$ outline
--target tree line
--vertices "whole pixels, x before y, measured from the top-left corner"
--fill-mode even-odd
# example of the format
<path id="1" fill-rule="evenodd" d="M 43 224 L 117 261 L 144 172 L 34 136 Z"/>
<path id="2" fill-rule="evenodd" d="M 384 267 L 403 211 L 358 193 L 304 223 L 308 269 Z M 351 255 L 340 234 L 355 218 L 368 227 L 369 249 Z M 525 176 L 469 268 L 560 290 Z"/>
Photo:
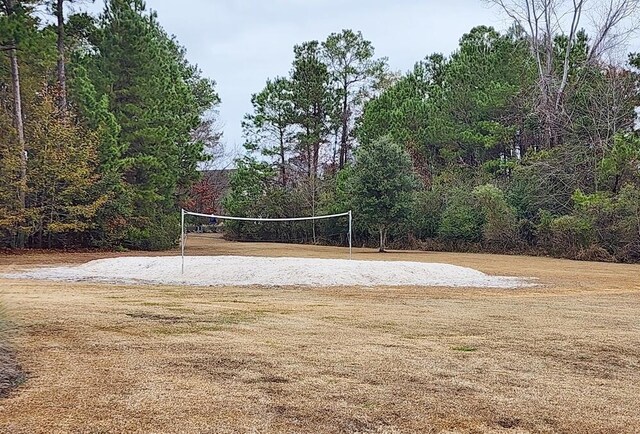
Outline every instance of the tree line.
<path id="1" fill-rule="evenodd" d="M 53 248 L 88 247 L 158 249 L 173 246 L 179 232 L 178 205 L 188 201 L 189 188 L 198 177 L 198 164 L 208 159 L 219 138 L 214 128 L 215 107 L 221 102 L 215 90 L 215 82 L 202 76 L 200 70 L 186 59 L 185 49 L 161 27 L 156 14 L 147 10 L 143 0 L 108 0 L 98 18 L 83 12 L 65 14 L 73 0 L 0 0 L 0 247 L 40 247 Z"/>
<path id="2" fill-rule="evenodd" d="M 385 58 L 376 58 L 373 45 L 361 33 L 348 30 L 329 35 L 325 41 L 309 41 L 295 46 L 289 75 L 267 80 L 264 89 L 252 96 L 253 111 L 245 116 L 246 153 L 238 162 L 224 206 L 229 214 L 266 217 L 316 215 L 354 210 L 356 244 L 433 249 L 536 253 L 583 259 L 640 261 L 640 139 L 634 125 L 639 99 L 640 56 L 634 52 L 621 61 L 619 53 L 637 25 L 639 2 L 630 0 L 557 2 L 489 1 L 514 24 L 502 33 L 489 26 L 477 26 L 462 36 L 454 53 L 428 55 L 404 75 L 390 71 Z M 343 223 L 326 221 L 316 223 L 262 224 L 233 223 L 224 226 L 228 237 L 239 239 L 345 243 Z M 586 32 L 584 23 L 597 23 Z"/>
<path id="3" fill-rule="evenodd" d="M 321 41 L 307 41 L 294 46 L 288 75 L 270 78 L 251 99 L 252 109 L 243 120 L 246 153 L 238 160 L 223 204 L 226 212 L 237 216 L 276 217 L 316 215 L 354 210 L 356 245 L 538 253 L 586 259 L 634 261 L 640 260 L 640 139 L 634 125 L 639 104 L 638 53 L 620 61 L 620 51 L 637 26 L 640 0 L 596 0 L 556 1 L 488 0 L 514 24 L 504 32 L 480 25 L 462 36 L 453 54 L 430 53 L 405 74 L 390 70 L 387 59 L 376 56 L 373 44 L 358 31 L 342 30 Z M 200 182 L 199 164 L 210 159 L 221 138 L 215 127 L 215 110 L 220 102 L 213 82 L 187 60 L 185 49 L 160 26 L 157 15 L 140 0 L 108 0 L 100 16 L 71 11 L 72 0 L 0 0 L 0 247 L 84 247 L 162 249 L 174 245 L 179 235 L 179 208 L 212 207 L 206 186 Z M 327 220 L 315 223 L 259 224 L 232 222 L 223 227 L 229 238 L 345 244 L 344 222 Z"/>

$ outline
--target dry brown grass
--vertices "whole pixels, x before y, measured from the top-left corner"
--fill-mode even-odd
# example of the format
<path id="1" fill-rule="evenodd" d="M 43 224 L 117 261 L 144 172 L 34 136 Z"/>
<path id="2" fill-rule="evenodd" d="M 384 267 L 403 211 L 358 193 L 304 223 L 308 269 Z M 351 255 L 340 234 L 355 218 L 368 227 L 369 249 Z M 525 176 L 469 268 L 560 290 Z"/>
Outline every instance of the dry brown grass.
<path id="1" fill-rule="evenodd" d="M 6 399 L 0 401 L 0 431 L 13 433 L 98 432 L 466 432 L 640 432 L 640 266 L 510 256 L 433 253 L 392 253 L 381 255 L 358 250 L 355 256 L 361 259 L 442 262 L 473 267 L 489 273 L 538 277 L 541 287 L 513 290 L 426 288 L 209 288 L 119 285 L 0 280 L 4 303 L 20 331 L 15 340 L 19 361 L 28 373 L 28 380 Z M 193 254 L 244 254 L 286 256 L 345 257 L 344 249 L 266 244 L 244 244 L 194 239 L 188 251 Z M 80 262 L 109 254 L 89 254 L 0 256 L 0 272 L 37 264 Z"/>

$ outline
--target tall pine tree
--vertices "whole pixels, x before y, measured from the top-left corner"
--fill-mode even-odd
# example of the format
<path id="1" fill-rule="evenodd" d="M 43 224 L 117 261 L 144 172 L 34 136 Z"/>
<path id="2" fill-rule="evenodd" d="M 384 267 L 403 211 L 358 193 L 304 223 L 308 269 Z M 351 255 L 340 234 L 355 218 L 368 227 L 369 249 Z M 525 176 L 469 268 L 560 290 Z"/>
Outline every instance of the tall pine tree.
<path id="1" fill-rule="evenodd" d="M 97 54 L 94 60 L 92 77 L 99 91 L 107 97 L 120 130 L 119 139 L 122 144 L 121 164 L 130 199 L 128 215 L 129 233 L 125 242 L 134 248 L 162 248 L 172 244 L 177 234 L 177 204 L 184 189 L 197 179 L 197 164 L 206 158 L 202 143 L 192 141 L 191 132 L 199 126 L 202 114 L 219 102 L 213 88 L 213 82 L 201 79 L 198 70 L 187 63 L 182 49 L 160 28 L 155 12 L 148 12 L 142 0 L 109 0 L 101 17 L 96 36 Z"/>

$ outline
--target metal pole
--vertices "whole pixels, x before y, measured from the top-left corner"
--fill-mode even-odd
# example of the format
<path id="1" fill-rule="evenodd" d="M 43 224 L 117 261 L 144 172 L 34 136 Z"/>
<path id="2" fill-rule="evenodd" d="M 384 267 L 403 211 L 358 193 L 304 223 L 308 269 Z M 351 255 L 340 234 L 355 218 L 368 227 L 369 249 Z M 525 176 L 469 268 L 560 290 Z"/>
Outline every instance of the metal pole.
<path id="1" fill-rule="evenodd" d="M 185 213 L 184 209 L 181 209 L 181 273 L 184 274 L 184 259 L 185 239 L 185 229 L 184 227 Z"/>
<path id="2" fill-rule="evenodd" d="M 350 210 L 348 214 L 349 224 L 349 259 L 352 259 L 352 211 Z"/>

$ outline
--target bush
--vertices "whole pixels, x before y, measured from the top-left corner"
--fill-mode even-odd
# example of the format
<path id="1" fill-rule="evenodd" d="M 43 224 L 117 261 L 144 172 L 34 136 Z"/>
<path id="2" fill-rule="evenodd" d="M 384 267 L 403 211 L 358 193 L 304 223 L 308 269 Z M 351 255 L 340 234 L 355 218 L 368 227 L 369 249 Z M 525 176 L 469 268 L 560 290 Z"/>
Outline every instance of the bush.
<path id="1" fill-rule="evenodd" d="M 563 215 L 571 212 L 572 196 L 576 190 L 581 189 L 586 190 L 594 184 L 592 168 L 589 164 L 591 160 L 586 146 L 567 146 L 528 154 L 523 158 L 521 163 L 514 168 L 508 190 L 508 201 L 517 211 L 518 217 L 532 219 L 542 210 L 546 210 L 556 215 Z"/>
<path id="2" fill-rule="evenodd" d="M 525 243 L 530 246 L 534 245 L 537 239 L 536 234 L 536 226 L 531 220 L 527 219 L 520 219 L 518 222 L 518 238 Z"/>
<path id="3" fill-rule="evenodd" d="M 565 257 L 575 257 L 580 251 L 585 249 L 593 243 L 595 238 L 595 232 L 591 222 L 586 219 L 572 215 L 564 215 L 553 220 L 550 225 L 554 252 Z"/>
<path id="4" fill-rule="evenodd" d="M 160 215 L 154 219 L 143 218 L 133 219 L 132 224 L 127 231 L 124 243 L 125 247 L 136 250 L 144 250 L 151 251 L 168 249 L 176 245 L 180 235 L 180 218 L 177 211 L 174 216 L 170 215 Z"/>
<path id="5" fill-rule="evenodd" d="M 638 182 L 640 178 L 638 170 L 638 162 L 640 159 L 640 137 L 634 134 L 618 134 L 614 137 L 613 146 L 608 149 L 600 162 L 598 177 L 600 183 L 605 186 L 614 193 L 619 192 L 621 187 L 628 182 Z"/>
<path id="6" fill-rule="evenodd" d="M 616 234 L 618 242 L 617 255 L 618 259 L 625 262 L 635 262 L 640 261 L 640 189 L 632 185 L 628 184 L 621 189 L 619 194 L 616 198 L 614 206 L 614 211 L 617 218 L 613 225 L 613 229 Z"/>
<path id="7" fill-rule="evenodd" d="M 416 193 L 411 213 L 410 224 L 410 232 L 417 238 L 422 240 L 436 237 L 438 233 L 438 229 L 442 218 L 444 205 L 442 192 L 435 189 L 425 191 L 421 191 Z"/>
<path id="8" fill-rule="evenodd" d="M 551 250 L 553 247 L 553 236 L 551 227 L 555 217 L 553 214 L 546 210 L 540 209 L 537 215 L 538 222 L 535 226 L 535 239 L 538 246 L 548 250 Z"/>
<path id="9" fill-rule="evenodd" d="M 578 190 L 573 194 L 572 198 L 575 205 L 574 215 L 577 215 L 591 222 L 594 229 L 598 244 L 610 251 L 613 251 L 618 237 L 615 233 L 614 225 L 618 217 L 615 208 L 615 198 L 609 194 L 601 192 L 587 195 Z"/>
<path id="10" fill-rule="evenodd" d="M 640 244 L 640 198 L 640 190 L 631 184 L 627 184 L 621 188 L 618 194 L 601 192 L 587 195 L 577 190 L 573 197 L 576 207 L 575 214 L 591 223 L 594 229 L 594 236 L 598 245 L 612 254 L 620 261 L 637 261 L 640 257 L 637 252 Z"/>
<path id="11" fill-rule="evenodd" d="M 457 191 L 445 208 L 442 217 L 441 223 L 438 229 L 438 235 L 447 241 L 462 242 L 479 242 L 482 238 L 482 231 L 483 219 L 481 214 L 473 204 L 471 195 L 465 192 Z"/>
<path id="12" fill-rule="evenodd" d="M 584 261 L 590 261 L 611 262 L 615 261 L 615 257 L 605 249 L 597 244 L 593 244 L 587 248 L 582 250 L 577 253 L 576 259 Z"/>
<path id="13" fill-rule="evenodd" d="M 635 263 L 640 262 L 640 240 L 634 242 L 628 243 L 621 247 L 616 253 L 616 260 L 623 262 Z"/>
<path id="14" fill-rule="evenodd" d="M 495 186 L 490 184 L 486 184 L 476 187 L 473 191 L 473 196 L 477 200 L 477 204 L 483 217 L 483 224 L 482 229 L 483 239 L 491 245 L 501 248 L 512 247 L 518 243 L 518 228 L 515 209 L 508 204 L 502 190 Z"/>

